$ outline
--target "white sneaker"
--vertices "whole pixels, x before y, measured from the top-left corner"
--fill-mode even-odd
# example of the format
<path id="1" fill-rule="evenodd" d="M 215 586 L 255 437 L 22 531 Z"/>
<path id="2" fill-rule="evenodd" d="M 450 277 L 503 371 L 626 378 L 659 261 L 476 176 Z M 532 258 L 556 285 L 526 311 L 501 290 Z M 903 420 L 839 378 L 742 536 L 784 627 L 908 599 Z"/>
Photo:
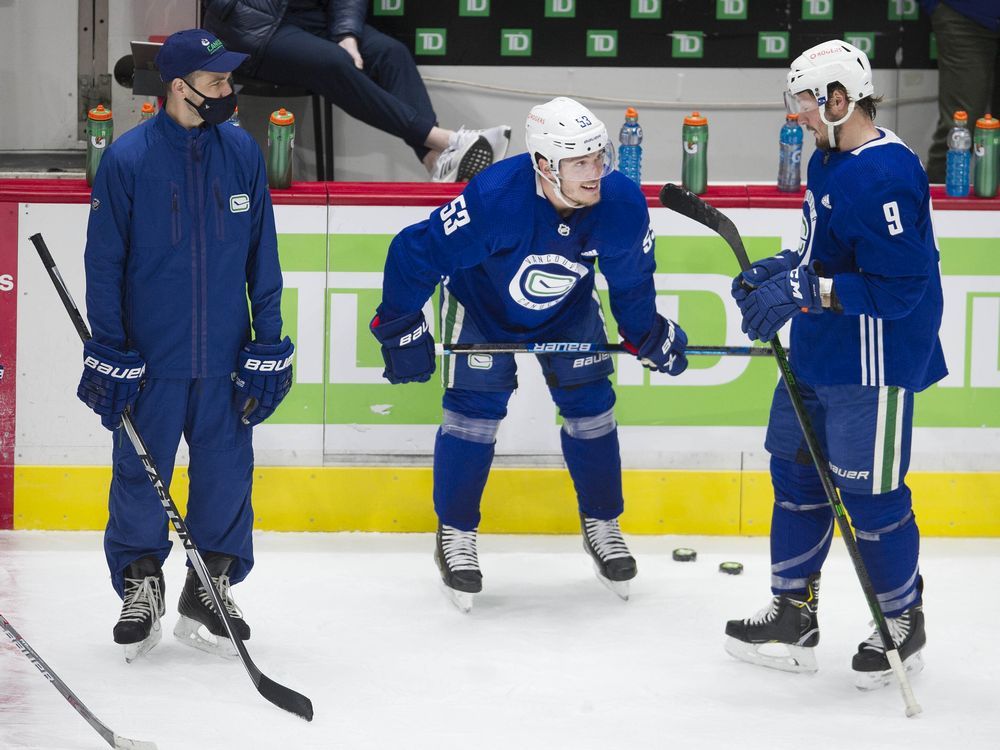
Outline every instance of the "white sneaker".
<path id="1" fill-rule="evenodd" d="M 431 180 L 435 182 L 444 182 L 467 181 L 484 169 L 497 161 L 503 159 L 509 146 L 511 131 L 510 127 L 505 125 L 481 130 L 472 130 L 461 127 L 450 137 L 449 146 L 439 155 L 434 168 L 431 173 Z"/>

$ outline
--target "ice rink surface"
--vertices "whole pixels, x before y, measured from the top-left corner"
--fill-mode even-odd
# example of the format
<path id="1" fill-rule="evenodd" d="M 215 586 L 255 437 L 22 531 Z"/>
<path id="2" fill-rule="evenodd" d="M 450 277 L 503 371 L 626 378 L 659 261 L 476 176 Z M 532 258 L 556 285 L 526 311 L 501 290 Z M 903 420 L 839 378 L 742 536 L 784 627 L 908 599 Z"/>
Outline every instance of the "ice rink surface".
<path id="1" fill-rule="evenodd" d="M 853 688 L 849 659 L 869 631 L 869 615 L 842 543 L 836 539 L 824 572 L 820 601 L 819 673 L 792 675 L 739 663 L 723 652 L 725 620 L 752 615 L 769 600 L 766 538 L 630 537 L 640 572 L 625 603 L 597 582 L 577 536 L 481 536 L 479 553 L 486 586 L 470 615 L 462 615 L 444 597 L 432 559 L 432 535 L 257 533 L 255 571 L 233 594 L 254 631 L 247 649 L 264 674 L 311 697 L 316 715 L 311 725 L 261 699 L 239 661 L 229 661 L 180 645 L 172 635 L 185 558 L 177 543 L 165 567 L 167 602 L 163 641 L 145 657 L 128 666 L 110 636 L 121 604 L 110 587 L 98 533 L 0 532 L 0 610 L 98 718 L 121 736 L 157 742 L 159 749 L 232 750 L 276 748 L 561 750 L 565 749 L 714 748 L 761 749 L 1000 748 L 998 653 L 1000 540 L 925 539 L 922 552 L 928 639 L 925 671 L 912 681 L 923 715 L 907 720 L 897 686 L 866 694 Z M 5 638 L 0 638 L 0 748 L 78 750 L 106 747 L 103 741 Z M 696 563 L 674 563 L 669 552 L 679 545 L 698 549 Z M 718 572 L 723 559 L 745 563 L 740 577 Z"/>

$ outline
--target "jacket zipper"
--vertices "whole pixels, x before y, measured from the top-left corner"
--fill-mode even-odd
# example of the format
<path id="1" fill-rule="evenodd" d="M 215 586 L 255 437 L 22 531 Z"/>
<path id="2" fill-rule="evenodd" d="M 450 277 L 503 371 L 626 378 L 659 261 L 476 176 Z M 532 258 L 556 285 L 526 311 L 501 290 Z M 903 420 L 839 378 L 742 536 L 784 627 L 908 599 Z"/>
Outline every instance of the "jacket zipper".
<path id="1" fill-rule="evenodd" d="M 224 202 L 218 182 L 218 178 L 213 179 L 213 187 L 217 205 L 216 222 L 217 236 L 220 241 L 225 241 Z"/>

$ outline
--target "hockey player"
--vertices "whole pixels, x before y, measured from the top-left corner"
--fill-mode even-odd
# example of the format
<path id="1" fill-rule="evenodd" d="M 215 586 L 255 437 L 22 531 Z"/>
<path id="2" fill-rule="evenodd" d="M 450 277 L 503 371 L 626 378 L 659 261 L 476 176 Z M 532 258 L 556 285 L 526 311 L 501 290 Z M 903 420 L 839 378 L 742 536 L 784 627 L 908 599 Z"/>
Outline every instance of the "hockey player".
<path id="1" fill-rule="evenodd" d="M 85 255 L 87 312 L 94 337 L 84 345 L 84 370 L 77 394 L 113 433 L 113 468 L 105 549 L 114 588 L 124 601 L 113 639 L 125 647 L 126 662 L 147 651 L 159 641 L 165 591 L 161 566 L 170 549 L 163 508 L 131 443 L 120 428 L 122 413 L 128 409 L 162 476 L 169 482 L 182 433 L 190 449 L 187 524 L 242 639 L 251 634 L 230 593 L 230 586 L 243 580 L 252 568 L 252 426 L 267 418 L 290 389 L 292 342 L 281 334 L 280 303 L 282 288 L 273 215 L 262 154 L 247 132 L 225 123 L 237 104 L 229 75 L 247 56 L 229 51 L 210 33 L 192 28 L 168 37 L 155 61 L 168 88 L 165 107 L 154 119 L 129 131 L 111 145 L 101 161 L 93 189 Z M 179 601 L 180 618 L 174 632 L 182 641 L 211 651 L 235 652 L 209 596 L 190 567 Z M 251 338 L 248 295 L 255 337 Z"/>
<path id="2" fill-rule="evenodd" d="M 655 306 L 653 237 L 645 200 L 637 187 L 613 169 L 613 151 L 606 128 L 585 106 L 561 96 L 532 109 L 525 124 L 528 153 L 506 159 L 481 172 L 456 199 L 434 211 L 428 219 L 403 230 L 391 242 L 385 268 L 382 300 L 370 327 L 382 346 L 386 378 L 394 384 L 428 380 L 435 370 L 434 343 L 421 309 L 441 282 L 441 329 L 447 342 L 606 341 L 605 324 L 594 286 L 595 260 L 608 281 L 611 309 L 630 351 L 648 368 L 676 376 L 686 368 L 686 336 L 679 326 L 658 314 Z M 437 434 L 434 453 L 434 505 L 439 521 L 434 555 L 447 591 L 465 612 L 483 586 L 476 545 L 480 501 L 493 458 L 497 431 L 517 382 L 514 356 L 504 355 L 460 355 L 444 361 L 443 423 Z M 614 368 L 609 355 L 545 354 L 537 355 L 552 396 L 564 420 L 561 435 L 563 454 L 577 493 L 584 547 L 593 559 L 599 577 L 625 599 L 637 568 L 618 527 L 623 505 L 618 437 L 613 412 L 615 395 L 608 377 Z"/>
<path id="3" fill-rule="evenodd" d="M 787 77 L 786 102 L 816 139 L 817 149 L 809 164 L 800 247 L 757 262 L 733 281 L 733 294 L 743 314 L 743 330 L 753 339 L 769 340 L 791 318 L 790 361 L 804 401 L 856 533 L 857 542 L 897 649 L 908 671 L 919 672 L 925 638 L 921 577 L 918 562 L 919 535 L 905 478 L 909 465 L 914 395 L 947 374 L 938 332 L 942 313 L 942 289 L 929 206 L 928 179 L 917 157 L 893 132 L 873 125 L 876 108 L 871 68 L 863 51 L 836 39 L 810 48 L 793 62 Z M 814 649 L 819 639 L 817 612 L 820 572 L 831 543 L 834 520 L 783 383 L 779 383 L 774 395 L 766 438 L 775 497 L 771 531 L 771 602 L 755 616 L 727 623 L 727 652 L 740 659 L 789 671 L 816 671 Z M 858 648 L 852 663 L 857 687 L 868 689 L 888 682 L 889 666 L 877 628 Z M 762 644 L 786 644 L 787 654 L 779 657 Z"/>

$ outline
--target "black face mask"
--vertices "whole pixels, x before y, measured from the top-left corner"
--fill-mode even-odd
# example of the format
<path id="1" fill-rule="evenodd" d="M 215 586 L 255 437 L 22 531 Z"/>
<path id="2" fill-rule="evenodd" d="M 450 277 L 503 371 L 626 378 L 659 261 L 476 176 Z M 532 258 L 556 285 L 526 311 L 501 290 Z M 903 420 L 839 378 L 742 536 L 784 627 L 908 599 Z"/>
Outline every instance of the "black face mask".
<path id="1" fill-rule="evenodd" d="M 190 84 L 184 81 L 194 92 L 203 98 L 203 102 L 197 106 L 189 99 L 185 98 L 186 102 L 200 115 L 205 122 L 211 125 L 218 125 L 227 121 L 235 111 L 237 104 L 237 94 L 233 91 L 224 97 L 207 97 Z"/>

